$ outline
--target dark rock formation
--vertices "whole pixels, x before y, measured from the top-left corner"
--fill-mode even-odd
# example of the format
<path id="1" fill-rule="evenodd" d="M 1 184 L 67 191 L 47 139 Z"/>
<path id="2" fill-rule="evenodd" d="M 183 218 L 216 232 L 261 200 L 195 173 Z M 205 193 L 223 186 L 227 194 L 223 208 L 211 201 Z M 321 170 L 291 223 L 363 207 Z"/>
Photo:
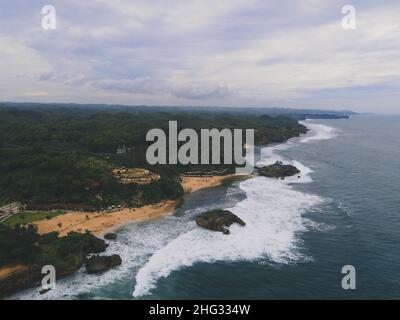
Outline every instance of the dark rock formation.
<path id="1" fill-rule="evenodd" d="M 33 263 L 24 268 L 1 279 L 0 280 L 0 298 L 23 289 L 32 287 L 39 286 L 44 275 L 41 272 L 43 265 L 53 265 L 57 271 L 57 279 L 67 276 L 79 270 L 85 262 L 88 254 L 93 253 L 99 253 L 104 251 L 108 246 L 103 239 L 100 239 L 89 233 L 81 234 L 72 232 L 63 237 L 54 236 L 46 238 L 46 241 L 41 241 L 40 252 Z"/>
<path id="2" fill-rule="evenodd" d="M 214 231 L 222 232 L 225 234 L 229 234 L 229 229 L 226 228 L 235 223 L 237 223 L 244 227 L 246 223 L 237 216 L 231 212 L 227 210 L 216 209 L 211 211 L 206 212 L 197 217 L 196 222 L 198 226 Z"/>
<path id="3" fill-rule="evenodd" d="M 98 273 L 107 271 L 116 266 L 121 265 L 122 261 L 121 257 L 118 255 L 114 255 L 110 256 L 93 256 L 87 260 L 86 264 L 85 264 L 87 272 L 90 273 Z"/>
<path id="4" fill-rule="evenodd" d="M 87 232 L 88 233 L 83 234 L 84 239 L 85 243 L 84 242 L 83 248 L 84 254 L 95 253 L 99 253 L 104 251 L 107 249 L 108 245 L 103 239 L 98 238 L 92 234 Z"/>
<path id="5" fill-rule="evenodd" d="M 292 176 L 297 174 L 301 172 L 294 166 L 290 165 L 286 165 L 279 161 L 278 160 L 275 164 L 268 166 L 262 167 L 264 168 L 259 169 L 259 174 L 266 177 L 273 178 L 281 178 Z"/>
<path id="6" fill-rule="evenodd" d="M 108 233 L 104 235 L 104 238 L 107 240 L 115 240 L 117 238 L 117 234 L 113 233 Z"/>

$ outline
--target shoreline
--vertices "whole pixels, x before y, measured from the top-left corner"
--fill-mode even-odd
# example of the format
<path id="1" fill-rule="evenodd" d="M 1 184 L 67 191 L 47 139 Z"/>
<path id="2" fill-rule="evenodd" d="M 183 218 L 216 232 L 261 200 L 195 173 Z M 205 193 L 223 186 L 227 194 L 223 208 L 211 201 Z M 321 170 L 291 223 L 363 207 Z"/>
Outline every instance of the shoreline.
<path id="1" fill-rule="evenodd" d="M 105 233 L 114 231 L 128 223 L 136 223 L 153 220 L 173 213 L 178 200 L 168 200 L 152 205 L 148 205 L 138 208 L 125 208 L 121 210 L 112 212 L 100 212 L 92 213 L 77 211 L 71 211 L 49 220 L 42 220 L 31 224 L 38 228 L 38 234 L 44 234 L 55 231 L 59 232 L 59 236 L 64 236 L 71 232 L 76 232 L 83 233 L 88 230 L 96 236 L 102 237 Z"/>
<path id="2" fill-rule="evenodd" d="M 87 230 L 91 232 L 96 236 L 102 237 L 109 232 L 115 232 L 127 224 L 144 222 L 162 218 L 173 213 L 177 205 L 181 202 L 181 198 L 174 200 L 168 200 L 152 205 L 148 205 L 137 208 L 126 208 L 112 212 L 101 212 L 91 213 L 79 211 L 70 211 L 62 215 L 53 218 L 49 220 L 42 220 L 30 223 L 37 227 L 39 234 L 44 234 L 55 231 L 59 232 L 59 236 L 63 236 L 73 231 L 83 233 Z M 199 190 L 218 186 L 230 180 L 233 180 L 241 175 L 230 174 L 222 176 L 186 177 L 181 177 L 182 181 L 182 186 L 186 194 L 198 191 Z"/>
<path id="3" fill-rule="evenodd" d="M 181 176 L 181 183 L 185 193 L 191 193 L 203 189 L 218 186 L 230 180 L 232 180 L 240 176 L 236 174 L 227 174 L 229 175 L 217 176 Z"/>
<path id="4" fill-rule="evenodd" d="M 131 209 L 125 208 L 121 210 L 110 212 L 97 212 L 93 213 L 72 211 L 68 212 L 63 215 L 55 217 L 49 220 L 43 220 L 29 223 L 38 227 L 38 233 L 43 234 L 54 231 L 58 231 L 61 237 L 72 231 L 80 232 L 91 231 L 95 236 L 103 238 L 106 233 L 111 232 L 116 232 L 125 225 L 139 223 L 153 220 L 165 217 L 174 213 L 176 208 L 183 200 L 183 196 L 175 200 L 168 200 L 152 205 L 148 205 L 138 208 Z M 253 177 L 253 174 L 247 175 L 228 174 L 223 176 L 181 176 L 181 184 L 186 195 L 187 194 L 200 190 L 214 187 L 240 179 L 243 180 Z M 57 226 L 61 221 L 62 227 Z"/>
<path id="5" fill-rule="evenodd" d="M 10 275 L 18 272 L 26 268 L 26 266 L 19 264 L 17 265 L 8 265 L 1 268 L 0 269 L 0 280 L 2 280 L 6 278 Z"/>
<path id="6" fill-rule="evenodd" d="M 49 220 L 40 220 L 29 224 L 38 228 L 38 233 L 42 235 L 51 232 L 57 231 L 60 236 L 64 236 L 71 232 L 85 233 L 88 229 L 95 237 L 104 238 L 105 233 L 116 232 L 126 225 L 131 224 L 144 222 L 162 218 L 173 214 L 176 208 L 183 201 L 183 196 L 175 200 L 166 200 L 156 204 L 143 206 L 138 208 L 124 208 L 120 210 L 111 212 L 94 212 L 94 213 L 78 211 L 70 211 L 62 215 L 56 216 Z M 181 177 L 185 194 L 191 193 L 199 190 L 219 186 L 226 182 L 232 181 L 240 177 L 248 177 L 243 175 L 230 174 L 222 176 Z M 21 265 L 7 265 L 0 269 L 0 281 L 5 279 L 14 274 L 27 268 L 27 266 Z"/>

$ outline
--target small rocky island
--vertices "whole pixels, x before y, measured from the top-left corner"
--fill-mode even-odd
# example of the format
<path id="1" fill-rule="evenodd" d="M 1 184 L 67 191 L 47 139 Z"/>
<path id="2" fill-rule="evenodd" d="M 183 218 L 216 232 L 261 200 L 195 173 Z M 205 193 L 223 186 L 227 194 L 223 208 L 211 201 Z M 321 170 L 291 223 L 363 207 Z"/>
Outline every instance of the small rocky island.
<path id="1" fill-rule="evenodd" d="M 221 232 L 224 234 L 230 234 L 228 227 L 234 223 L 239 223 L 242 227 L 246 225 L 244 221 L 230 211 L 226 210 L 218 209 L 206 212 L 197 217 L 196 221 L 197 225 L 206 229 L 214 231 Z"/>
<path id="2" fill-rule="evenodd" d="M 282 161 L 277 161 L 275 164 L 267 166 L 260 168 L 258 172 L 262 176 L 263 176 L 271 178 L 283 178 L 295 175 L 300 173 L 300 172 L 295 166 L 291 165 L 286 165 L 281 162 Z"/>
<path id="3" fill-rule="evenodd" d="M 107 271 L 114 267 L 118 266 L 122 264 L 122 260 L 120 256 L 119 255 L 103 256 L 96 255 L 91 257 L 86 261 L 85 266 L 88 273 L 99 273 Z"/>

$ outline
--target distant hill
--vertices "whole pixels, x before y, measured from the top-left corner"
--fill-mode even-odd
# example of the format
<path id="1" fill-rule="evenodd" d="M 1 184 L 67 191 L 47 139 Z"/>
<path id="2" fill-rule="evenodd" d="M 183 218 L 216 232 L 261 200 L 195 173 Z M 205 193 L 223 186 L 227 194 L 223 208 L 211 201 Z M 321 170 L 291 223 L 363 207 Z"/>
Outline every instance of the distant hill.
<path id="1" fill-rule="evenodd" d="M 5 102 L 1 102 L 0 107 L 9 107 L 27 109 L 39 109 L 46 110 L 56 108 L 72 109 L 89 111 L 109 111 L 142 112 L 167 112 L 171 113 L 176 112 L 193 112 L 200 113 L 204 112 L 209 113 L 223 113 L 238 114 L 245 113 L 249 115 L 260 115 L 264 114 L 273 115 L 283 115 L 292 117 L 298 119 L 312 118 L 313 119 L 329 119 L 348 118 L 349 116 L 359 114 L 352 111 L 346 110 L 334 111 L 336 110 L 302 109 L 280 108 L 270 108 L 238 107 L 227 107 L 209 106 L 205 107 L 185 106 L 148 106 L 144 105 L 132 106 L 115 104 L 86 104 L 64 103 L 41 103 L 29 102 L 25 103 Z"/>

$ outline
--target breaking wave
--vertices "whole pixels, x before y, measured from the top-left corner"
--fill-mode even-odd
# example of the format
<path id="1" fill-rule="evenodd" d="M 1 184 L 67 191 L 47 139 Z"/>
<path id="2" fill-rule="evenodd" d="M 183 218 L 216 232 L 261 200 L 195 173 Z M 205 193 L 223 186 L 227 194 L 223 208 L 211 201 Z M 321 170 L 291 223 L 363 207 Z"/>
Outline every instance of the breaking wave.
<path id="1" fill-rule="evenodd" d="M 318 196 L 295 190 L 292 185 L 296 183 L 310 183 L 312 170 L 299 162 L 281 156 L 277 152 L 302 143 L 333 138 L 336 134 L 335 130 L 329 126 L 303 122 L 310 130 L 306 137 L 291 139 L 286 143 L 262 149 L 258 166 L 271 164 L 279 161 L 296 166 L 301 171 L 298 176 L 290 177 L 283 180 L 271 179 L 259 176 L 241 182 L 239 187 L 246 195 L 245 199 L 226 209 L 230 210 L 246 222 L 246 226 L 242 227 L 234 224 L 230 228 L 231 232 L 229 236 L 195 227 L 191 230 L 181 235 L 153 254 L 149 260 L 138 272 L 136 276 L 136 284 L 133 294 L 135 298 L 148 294 L 156 287 L 157 281 L 161 278 L 169 276 L 172 272 L 199 262 L 211 263 L 217 261 L 223 261 L 227 262 L 242 261 L 274 262 L 284 264 L 308 258 L 301 251 L 299 233 L 307 230 L 313 224 L 302 215 L 317 205 L 324 203 L 324 199 Z"/>
<path id="2" fill-rule="evenodd" d="M 286 264 L 310 259 L 302 251 L 299 234 L 313 227 L 313 222 L 303 216 L 303 213 L 311 211 L 325 200 L 319 196 L 296 190 L 292 184 L 312 182 L 311 169 L 297 161 L 283 157 L 278 152 L 303 143 L 333 138 L 337 134 L 334 128 L 306 121 L 302 122 L 311 130 L 306 136 L 292 139 L 283 144 L 262 148 L 258 165 L 267 165 L 279 161 L 296 166 L 301 171 L 299 175 L 280 180 L 257 176 L 235 184 L 229 187 L 224 199 L 212 204 L 206 204 L 202 201 L 194 208 L 185 210 L 178 216 L 171 216 L 159 221 L 141 224 L 134 224 L 126 227 L 118 233 L 118 240 L 111 243 L 105 254 L 119 254 L 123 261 L 122 265 L 102 275 L 90 275 L 82 270 L 67 278 L 57 281 L 57 288 L 42 296 L 38 293 L 38 289 L 27 290 L 13 297 L 19 299 L 75 299 L 89 294 L 93 298 L 104 298 L 98 290 L 119 281 L 129 279 L 135 274 L 136 284 L 132 278 L 132 285 L 135 284 L 133 296 L 138 298 L 148 294 L 155 288 L 159 279 L 168 276 L 174 271 L 202 262 L 211 263 L 217 261 L 254 261 L 260 263 L 275 263 Z M 195 218 L 199 213 L 216 207 L 230 210 L 246 222 L 246 226 L 232 225 L 229 236 L 199 228 L 195 225 Z M 197 197 L 193 193 L 192 198 Z"/>

